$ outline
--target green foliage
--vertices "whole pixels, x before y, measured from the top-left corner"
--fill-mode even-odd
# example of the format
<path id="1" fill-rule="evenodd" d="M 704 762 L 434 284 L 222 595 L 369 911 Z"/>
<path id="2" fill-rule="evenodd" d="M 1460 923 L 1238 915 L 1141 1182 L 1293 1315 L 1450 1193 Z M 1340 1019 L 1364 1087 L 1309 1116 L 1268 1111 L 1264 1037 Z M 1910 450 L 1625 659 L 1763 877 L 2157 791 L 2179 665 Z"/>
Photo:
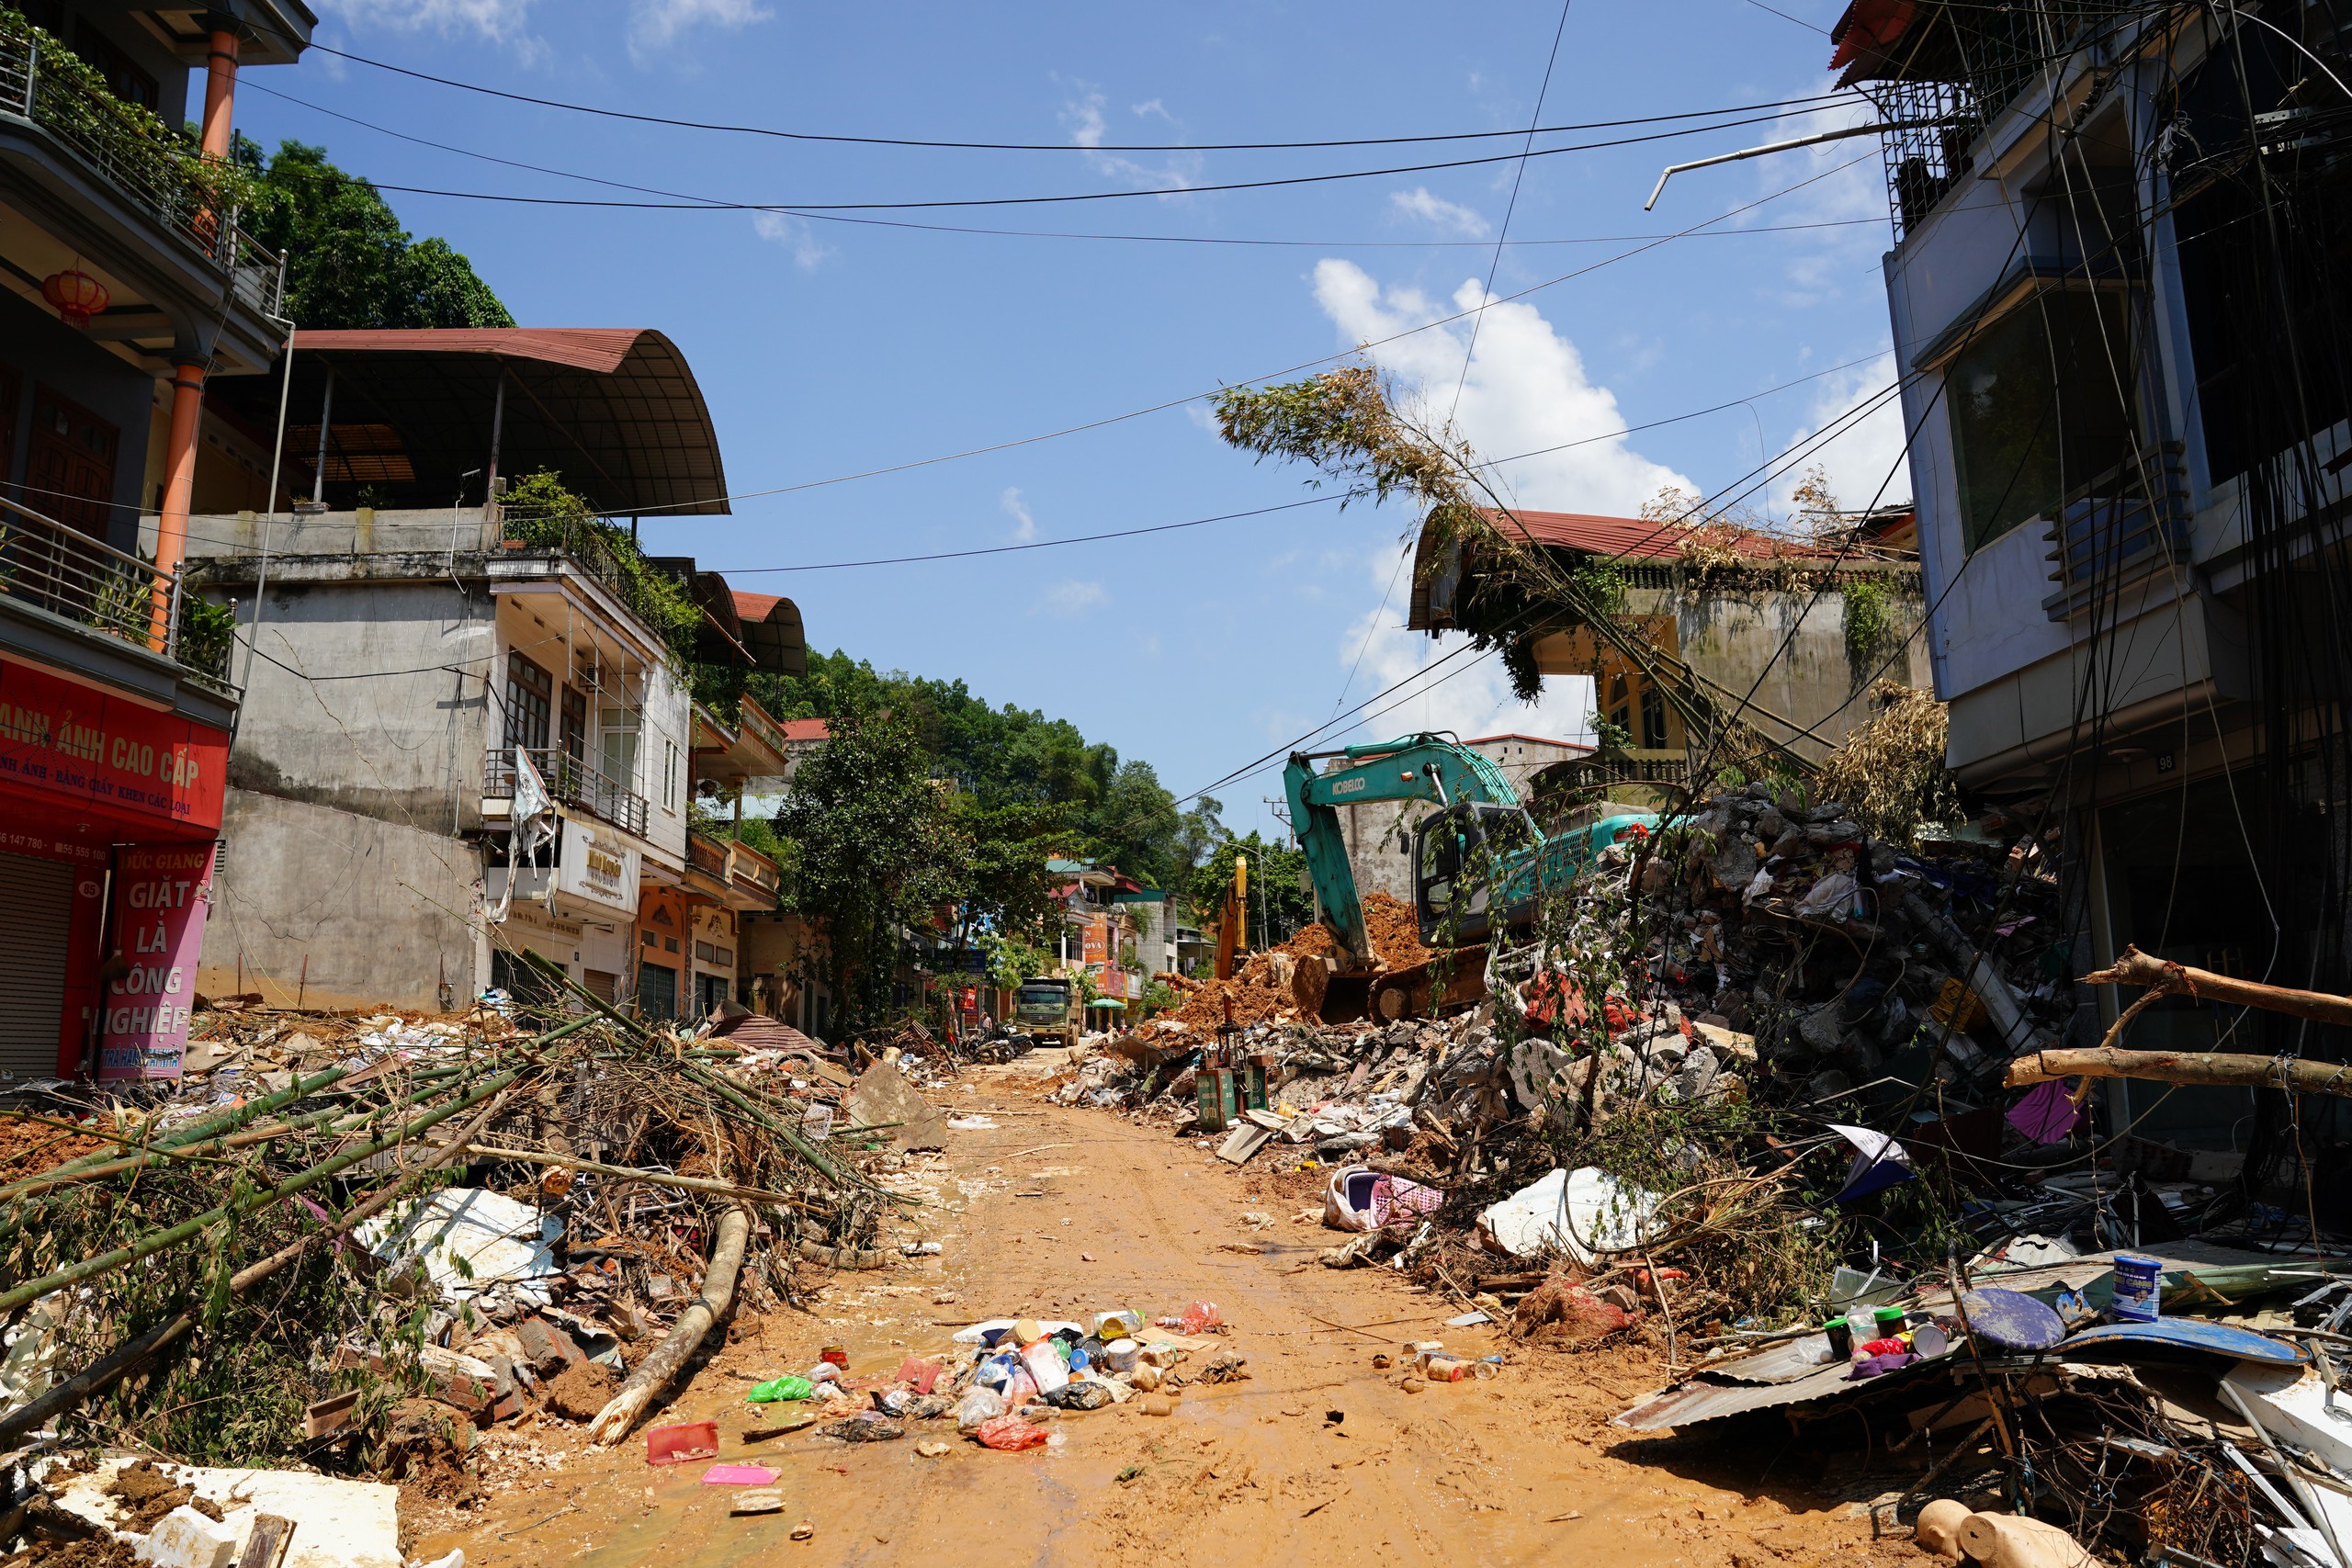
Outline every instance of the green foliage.
<path id="1" fill-rule="evenodd" d="M 322 147 L 285 140 L 273 157 L 240 136 L 232 154 L 254 193 L 243 225 L 261 243 L 288 255 L 286 313 L 304 328 L 381 328 L 513 327 L 514 318 L 465 257 L 438 237 L 415 242 L 370 183 L 333 164 Z"/>
<path id="2" fill-rule="evenodd" d="M 1015 941 L 1040 942 L 1061 908 L 1056 893 L 1060 880 L 1046 869 L 1054 848 L 1058 815 L 1049 807 L 1020 803 L 989 806 L 977 796 L 958 793 L 953 803 L 952 820 L 967 849 L 958 894 L 958 945 L 984 930 Z"/>
<path id="3" fill-rule="evenodd" d="M 1147 985 L 1140 999 L 1142 1009 L 1147 1014 L 1173 1010 L 1182 1005 L 1182 998 L 1180 994 L 1162 981 L 1152 979 Z"/>
<path id="4" fill-rule="evenodd" d="M 144 107 L 116 96 L 103 73 L 15 8 L 0 3 L 0 38 L 29 40 L 37 52 L 40 90 L 35 96 L 32 118 L 73 141 L 100 149 L 103 160 L 123 170 L 130 182 L 176 197 L 184 223 L 204 211 L 234 212 L 244 228 L 253 229 L 246 215 L 256 200 L 256 181 L 238 163 L 205 159 L 196 140 L 184 130 L 171 127 Z"/>
<path id="5" fill-rule="evenodd" d="M 558 473 L 543 470 L 514 481 L 507 490 L 504 504 L 504 535 L 531 546 L 566 550 L 620 593 L 633 610 L 658 630 L 680 665 L 695 671 L 699 697 L 705 671 L 694 662 L 695 645 L 703 616 L 683 582 L 652 566 L 626 532 L 596 516 L 584 500 L 564 487 Z"/>
<path id="6" fill-rule="evenodd" d="M 184 665 L 215 680 L 227 681 L 229 663 L 235 638 L 235 615 L 232 606 L 214 604 L 191 592 L 183 591 L 180 603 L 177 633 L 177 657 Z"/>
<path id="7" fill-rule="evenodd" d="M 968 881 L 971 842 L 956 823 L 948 790 L 929 776 L 928 761 L 912 727 L 892 717 L 857 716 L 834 718 L 830 740 L 802 761 L 773 826 L 788 845 L 784 904 L 816 925 L 821 974 L 854 1025 L 879 1021 L 892 991 L 898 929 L 930 925 L 940 908 L 958 901 Z"/>
<path id="8" fill-rule="evenodd" d="M 989 982 L 1001 989 L 1013 990 L 1025 982 L 1049 973 L 1057 964 L 1052 949 L 1019 938 L 992 931 L 982 931 L 976 940 L 986 959 Z"/>
<path id="9" fill-rule="evenodd" d="M 1305 885 L 1306 852 L 1277 840 L 1265 840 L 1254 829 L 1245 836 L 1226 836 L 1186 882 L 1184 892 L 1195 921 L 1204 923 L 1217 919 L 1232 883 L 1236 857 L 1248 857 L 1246 945 L 1275 945 L 1289 939 L 1314 919 L 1314 897 Z"/>
<path id="10" fill-rule="evenodd" d="M 1891 597 L 1884 584 L 1874 576 L 1860 575 L 1849 577 L 1842 585 L 1844 642 L 1855 688 L 1869 680 L 1891 648 L 1894 637 Z"/>
<path id="11" fill-rule="evenodd" d="M 882 672 L 840 650 L 809 656 L 807 674 L 787 679 L 755 673 L 746 684 L 751 695 L 777 718 L 867 716 L 886 713 L 915 732 L 937 776 L 950 780 L 984 812 L 1019 806 L 1037 810 L 1031 830 L 1065 856 L 1106 862 L 1147 886 L 1176 888 L 1222 832 L 1216 803 L 1207 799 L 1182 812 L 1148 762 L 1121 760 L 1114 747 L 1088 741 L 1073 724 L 1011 705 L 992 708 L 962 682 Z"/>
<path id="12" fill-rule="evenodd" d="M 1634 737 L 1629 728 L 1615 724 L 1598 712 L 1586 715 L 1586 724 L 1595 737 L 1595 746 L 1604 754 L 1626 751 L 1631 749 Z"/>

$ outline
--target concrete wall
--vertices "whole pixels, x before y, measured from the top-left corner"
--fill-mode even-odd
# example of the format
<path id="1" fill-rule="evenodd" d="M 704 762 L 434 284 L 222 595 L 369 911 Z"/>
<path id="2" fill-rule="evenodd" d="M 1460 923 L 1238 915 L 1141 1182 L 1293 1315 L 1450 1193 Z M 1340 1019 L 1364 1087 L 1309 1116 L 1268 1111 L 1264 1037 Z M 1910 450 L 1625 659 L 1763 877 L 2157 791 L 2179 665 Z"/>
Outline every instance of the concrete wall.
<path id="1" fill-rule="evenodd" d="M 1700 673 L 1739 698 L 1754 688 L 1757 705 L 1814 731 L 1820 742 L 1799 741 L 1799 749 L 1818 756 L 1878 711 L 1863 695 L 1883 663 L 1885 677 L 1907 684 L 1924 684 L 1926 671 L 1921 628 L 1925 607 L 1917 573 L 1905 570 L 1875 575 L 1884 584 L 1890 643 L 1860 660 L 1848 647 L 1846 595 L 1842 582 L 1815 591 L 1632 589 L 1626 596 L 1633 615 L 1671 614 L 1675 617 L 1680 655 Z"/>
<path id="2" fill-rule="evenodd" d="M 4 476 L 12 497 L 35 510 L 55 515 L 57 497 L 23 491 L 29 452 L 37 386 L 45 386 L 119 430 L 108 544 L 129 550 L 138 536 L 139 513 L 149 499 L 142 492 L 149 459 L 151 409 L 156 396 L 156 378 L 127 363 L 84 334 L 63 325 L 53 311 L 0 289 L 0 377 L 13 370 L 18 380 L 10 471 Z"/>
<path id="3" fill-rule="evenodd" d="M 481 867 L 478 852 L 461 840 L 305 801 L 232 787 L 228 795 L 222 833 L 229 848 L 205 933 L 197 988 L 209 995 L 258 990 L 273 1004 L 347 1007 L 395 1006 L 437 1010 L 445 976 L 459 1007 L 474 994 L 481 960 L 474 922 Z"/>
<path id="4" fill-rule="evenodd" d="M 279 581 L 266 588 L 251 682 L 230 770 L 232 785 L 446 835 L 480 829 L 482 757 L 494 738 L 487 694 L 494 652 L 492 606 L 482 583 Z M 250 591 L 238 619 L 253 624 Z"/>

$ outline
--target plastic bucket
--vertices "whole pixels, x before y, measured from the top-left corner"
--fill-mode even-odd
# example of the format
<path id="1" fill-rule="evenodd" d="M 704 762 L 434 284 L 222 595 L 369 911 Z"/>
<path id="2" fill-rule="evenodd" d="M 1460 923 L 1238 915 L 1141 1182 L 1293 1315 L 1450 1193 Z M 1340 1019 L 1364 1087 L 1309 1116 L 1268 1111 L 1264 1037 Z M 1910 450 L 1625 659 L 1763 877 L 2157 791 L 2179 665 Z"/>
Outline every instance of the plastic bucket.
<path id="1" fill-rule="evenodd" d="M 2117 1320 L 2131 1322 L 2156 1322 L 2160 1317 L 2161 1279 L 2162 1264 L 2159 1259 L 2119 1253 L 2113 1262 L 2114 1279 L 2111 1314 Z"/>
<path id="2" fill-rule="evenodd" d="M 1104 1345 L 1102 1353 L 1105 1365 L 1113 1372 L 1128 1372 L 1135 1369 L 1140 1358 L 1141 1348 L 1133 1338 L 1117 1338 Z"/>

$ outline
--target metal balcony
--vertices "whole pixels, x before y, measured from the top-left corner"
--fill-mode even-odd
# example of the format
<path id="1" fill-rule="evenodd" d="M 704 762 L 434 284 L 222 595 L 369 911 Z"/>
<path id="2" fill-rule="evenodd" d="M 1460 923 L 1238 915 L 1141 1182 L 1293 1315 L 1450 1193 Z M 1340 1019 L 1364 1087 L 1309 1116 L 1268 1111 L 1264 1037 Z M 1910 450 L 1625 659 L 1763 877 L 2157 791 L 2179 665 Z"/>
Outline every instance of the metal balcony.
<path id="1" fill-rule="evenodd" d="M 59 63 L 60 46 L 32 32 L 18 19 L 0 15 L 0 121 L 29 125 L 80 166 L 218 269 L 231 296 L 266 317 L 278 315 L 282 293 L 281 260 L 238 227 L 235 209 L 224 209 L 198 150 L 147 110 L 87 85 L 71 57 Z"/>
<path id="2" fill-rule="evenodd" d="M 2174 442 L 2154 448 L 2144 460 L 2122 464 L 2075 490 L 2059 510 L 2057 519 L 2046 525 L 2052 580 L 2059 588 L 2042 602 L 2050 620 L 2064 623 L 2087 613 L 2105 596 L 2186 556 L 2190 513 L 2185 458 L 2181 446 Z"/>
<path id="3" fill-rule="evenodd" d="M 644 798 L 606 777 L 594 766 L 560 748 L 526 749 L 526 752 L 555 801 L 585 813 L 640 838 L 646 835 L 649 806 Z M 501 748 L 486 753 L 483 793 L 487 799 L 511 799 L 515 790 L 514 748 Z"/>
<path id="4" fill-rule="evenodd" d="M 153 562 L 117 549 L 75 528 L 0 495 L 0 595 L 100 634 L 164 654 L 216 694 L 235 695 L 229 682 L 229 655 L 233 638 L 224 636 L 213 646 L 183 646 L 181 572 L 160 574 Z"/>

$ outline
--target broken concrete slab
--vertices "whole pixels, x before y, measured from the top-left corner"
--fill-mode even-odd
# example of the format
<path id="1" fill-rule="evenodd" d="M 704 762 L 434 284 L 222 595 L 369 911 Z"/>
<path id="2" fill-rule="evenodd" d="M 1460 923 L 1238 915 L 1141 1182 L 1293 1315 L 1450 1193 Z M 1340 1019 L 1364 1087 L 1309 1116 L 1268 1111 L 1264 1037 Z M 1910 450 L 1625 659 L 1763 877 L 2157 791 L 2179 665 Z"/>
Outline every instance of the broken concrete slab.
<path id="1" fill-rule="evenodd" d="M 886 1128 L 890 1142 L 901 1149 L 942 1149 L 945 1146 L 946 1121 L 943 1113 L 928 1103 L 895 1066 L 878 1061 L 861 1075 L 842 1104 L 854 1133 L 860 1127 Z"/>
<path id="2" fill-rule="evenodd" d="M 230 1561 L 241 1561 L 264 1517 L 293 1521 L 281 1568 L 401 1568 L 396 1486 L 294 1472 L 158 1465 L 173 1478 L 222 1510 L 217 1529 L 233 1540 Z M 105 1491 L 117 1472 L 133 1461 L 121 1456 L 106 1458 L 91 1472 L 62 1478 L 55 1474 L 46 1478 L 61 1508 L 103 1529 L 113 1529 L 118 1500 Z"/>

